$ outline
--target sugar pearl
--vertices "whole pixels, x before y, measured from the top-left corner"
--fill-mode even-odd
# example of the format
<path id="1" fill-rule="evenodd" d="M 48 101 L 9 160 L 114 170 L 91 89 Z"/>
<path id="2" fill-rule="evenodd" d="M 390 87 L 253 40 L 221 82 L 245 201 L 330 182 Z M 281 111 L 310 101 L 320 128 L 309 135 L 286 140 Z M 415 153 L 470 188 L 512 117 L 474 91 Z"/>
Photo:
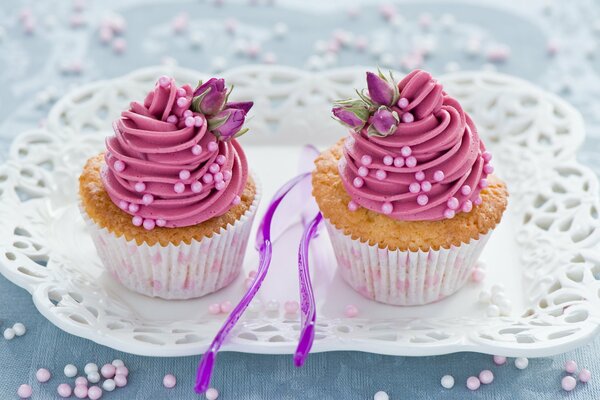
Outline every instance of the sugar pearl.
<path id="1" fill-rule="evenodd" d="M 383 214 L 388 215 L 392 213 L 393 211 L 393 205 L 389 202 L 385 202 L 382 206 L 382 208 L 381 209 Z"/>
<path id="2" fill-rule="evenodd" d="M 368 155 L 364 155 L 361 157 L 361 161 L 362 165 L 368 166 L 369 165 L 372 163 L 372 157 Z"/>
<path id="3" fill-rule="evenodd" d="M 82 385 L 86 386 L 88 385 L 88 381 L 87 378 L 83 377 L 84 376 L 80 376 L 75 379 L 75 385 Z M 89 373 L 96 372 L 94 371 L 93 371 Z"/>
<path id="4" fill-rule="evenodd" d="M 443 180 L 445 176 L 443 171 L 439 170 L 437 170 L 436 172 L 435 170 L 433 177 L 436 182 L 439 182 Z"/>
<path id="5" fill-rule="evenodd" d="M 466 385 L 468 389 L 473 391 L 478 389 L 479 388 L 481 383 L 479 379 L 477 378 L 478 377 L 472 376 L 468 378 L 466 382 Z"/>
<path id="6" fill-rule="evenodd" d="M 207 147 L 210 152 L 212 152 L 217 151 L 218 147 L 218 144 L 216 142 L 212 141 L 208 143 Z"/>
<path id="7" fill-rule="evenodd" d="M 407 99 L 403 97 L 398 100 L 397 104 L 399 108 L 403 109 L 407 107 L 409 103 L 408 99 Z"/>
<path id="8" fill-rule="evenodd" d="M 143 226 L 146 230 L 150 230 L 154 229 L 156 224 L 154 220 L 152 219 L 145 219 L 143 222 Z"/>
<path id="9" fill-rule="evenodd" d="M 465 185 L 461 187 L 461 193 L 466 196 L 470 194 L 471 194 L 471 187 L 469 185 Z"/>
<path id="10" fill-rule="evenodd" d="M 492 371 L 488 370 L 482 370 L 479 375 L 479 379 L 482 384 L 489 384 L 493 382 L 494 378 Z"/>
<path id="11" fill-rule="evenodd" d="M 74 390 L 74 394 L 76 398 L 82 399 L 86 398 L 88 395 L 88 390 L 87 386 L 81 385 L 76 385 Z"/>
<path id="12" fill-rule="evenodd" d="M 102 396 L 102 390 L 100 387 L 96 386 L 93 386 L 88 389 L 88 396 L 90 400 L 97 400 L 101 398 Z"/>
<path id="13" fill-rule="evenodd" d="M 492 154 L 490 152 L 486 151 L 482 153 L 482 158 L 483 158 L 485 162 L 489 162 L 492 158 Z"/>
<path id="14" fill-rule="evenodd" d="M 395 157 L 394 160 L 394 166 L 399 168 L 404 166 L 405 162 L 404 158 L 402 157 Z"/>
<path id="15" fill-rule="evenodd" d="M 72 389 L 70 385 L 65 383 L 61 384 L 57 387 L 57 392 L 62 398 L 66 398 L 70 397 L 72 393 Z"/>
<path id="16" fill-rule="evenodd" d="M 143 195 L 142 200 L 143 204 L 147 205 L 151 204 L 154 200 L 154 198 L 152 194 L 151 194 L 148 193 Z"/>
<path id="17" fill-rule="evenodd" d="M 417 165 L 417 161 L 415 157 L 411 156 L 407 158 L 406 157 L 405 163 L 407 167 L 411 168 L 416 166 Z"/>
<path id="18" fill-rule="evenodd" d="M 225 301 L 220 304 L 220 311 L 223 313 L 227 313 L 231 312 L 232 308 L 232 303 L 229 301 Z"/>
<path id="19" fill-rule="evenodd" d="M 170 86 L 171 79 L 167 76 L 161 76 L 158 81 L 158 82 L 161 87 L 166 88 Z"/>
<path id="20" fill-rule="evenodd" d="M 139 216 L 134 216 L 132 219 L 132 224 L 135 226 L 141 226 L 143 222 L 143 218 Z"/>
<path id="21" fill-rule="evenodd" d="M 225 182 L 221 181 L 215 184 L 215 189 L 220 191 L 224 189 L 226 185 Z"/>
<path id="22" fill-rule="evenodd" d="M 200 155 L 202 151 L 202 147 L 200 145 L 196 144 L 191 148 L 191 152 L 195 155 Z"/>
<path id="23" fill-rule="evenodd" d="M 172 388 L 176 386 L 176 381 L 177 383 L 176 377 L 172 374 L 168 374 L 164 376 L 163 381 L 163 386 L 166 388 Z"/>
<path id="24" fill-rule="evenodd" d="M 489 186 L 487 179 L 481 179 L 479 183 L 479 185 L 481 188 L 485 188 Z"/>
<path id="25" fill-rule="evenodd" d="M 187 105 L 188 101 L 185 97 L 179 97 L 177 100 L 177 105 L 180 107 L 184 107 Z M 187 120 L 190 118 L 192 118 L 192 127 L 193 125 L 193 117 L 190 117 L 186 118 L 186 127 L 187 125 Z"/>
<path id="26" fill-rule="evenodd" d="M 414 182 L 409 185 L 409 191 L 412 193 L 419 193 L 421 189 L 421 185 L 417 182 Z"/>
<path id="27" fill-rule="evenodd" d="M 578 376 L 579 380 L 583 383 L 586 383 L 590 381 L 591 377 L 591 373 L 588 369 L 582 368 Z"/>
<path id="28" fill-rule="evenodd" d="M 192 192 L 197 193 L 201 192 L 203 187 L 202 183 L 198 181 L 196 181 L 192 183 L 190 187 L 191 187 Z"/>
<path id="29" fill-rule="evenodd" d="M 262 302 L 258 299 L 254 298 L 248 306 L 247 310 L 250 312 L 257 313 L 261 311 L 262 309 Z"/>
<path id="30" fill-rule="evenodd" d="M 18 389 L 17 391 L 17 395 L 22 399 L 27 399 L 31 397 L 33 391 L 32 390 L 31 386 L 27 384 L 22 384 Z"/>
<path id="31" fill-rule="evenodd" d="M 290 301 L 286 301 L 284 304 L 284 309 L 286 313 L 291 314 L 295 314 L 299 309 L 299 303 L 296 301 L 292 301 L 294 300 Z"/>
<path id="32" fill-rule="evenodd" d="M 139 211 L 139 205 L 134 203 L 130 203 L 128 207 L 129 212 L 134 213 Z"/>
<path id="33" fill-rule="evenodd" d="M 114 169 L 118 172 L 122 172 L 125 168 L 126 166 L 124 162 L 120 160 L 116 160 L 113 165 Z"/>
<path id="34" fill-rule="evenodd" d="M 386 392 L 382 391 L 379 391 L 374 395 L 373 400 L 389 400 L 389 396 Z"/>
<path id="35" fill-rule="evenodd" d="M 271 300 L 267 302 L 265 309 L 270 312 L 278 311 L 280 306 L 280 303 L 276 300 Z"/>
<path id="36" fill-rule="evenodd" d="M 423 171 L 419 171 L 415 173 L 415 179 L 418 181 L 423 181 L 425 179 L 425 175 Z"/>
<path id="37" fill-rule="evenodd" d="M 353 186 L 357 188 L 361 188 L 364 184 L 364 180 L 362 178 L 358 177 L 355 177 L 353 181 Z"/>
<path id="38" fill-rule="evenodd" d="M 192 116 L 193 116 L 193 112 L 192 111 L 188 109 L 183 112 L 183 117 L 186 118 Z"/>
<path id="39" fill-rule="evenodd" d="M 362 166 L 358 168 L 358 175 L 362 177 L 366 177 L 367 176 L 369 171 L 367 167 Z"/>
<path id="40" fill-rule="evenodd" d="M 220 166 L 218 164 L 214 163 L 209 166 L 209 171 L 214 174 L 220 171 Z"/>
<path id="41" fill-rule="evenodd" d="M 577 382 L 575 378 L 571 376 L 566 376 L 562 378 L 561 383 L 562 389 L 566 391 L 572 391 L 576 386 Z"/>
<path id="42" fill-rule="evenodd" d="M 116 372 L 116 368 L 114 365 L 110 364 L 105 364 L 101 369 L 100 371 L 103 377 L 108 379 L 113 378 Z"/>
<path id="43" fill-rule="evenodd" d="M 356 202 L 352 201 L 351 200 L 348 204 L 348 208 L 349 210 L 354 212 L 355 211 L 358 209 L 358 204 Z"/>
<path id="44" fill-rule="evenodd" d="M 514 362 L 516 368 L 522 370 L 527 368 L 529 363 L 528 359 L 523 357 L 518 357 L 520 358 L 516 358 Z"/>
<path id="45" fill-rule="evenodd" d="M 37 370 L 36 375 L 36 379 L 39 381 L 37 382 L 43 383 L 47 382 L 51 377 L 51 374 L 49 370 L 44 368 L 40 368 L 42 369 Z"/>
<path id="46" fill-rule="evenodd" d="M 417 203 L 422 206 L 426 205 L 428 203 L 429 199 L 427 195 L 422 194 L 418 196 L 417 197 Z"/>
<path id="47" fill-rule="evenodd" d="M 432 186 L 430 182 L 428 181 L 423 181 L 421 184 L 421 190 L 424 192 L 429 192 L 432 188 Z"/>
<path id="48" fill-rule="evenodd" d="M 222 172 L 216 172 L 218 173 L 214 174 L 214 179 L 216 182 L 220 182 L 224 180 L 224 177 Z"/>
<path id="49" fill-rule="evenodd" d="M 120 201 L 119 202 L 119 208 L 124 209 L 122 210 L 127 210 L 129 206 L 129 203 L 123 200 L 122 200 Z"/>
<path id="50" fill-rule="evenodd" d="M 473 202 L 474 205 L 480 205 L 482 203 L 482 199 L 479 195 Z"/>
<path id="51" fill-rule="evenodd" d="M 99 382 L 101 378 L 99 372 L 95 371 L 87 375 L 87 378 L 90 383 L 97 383 Z"/>
<path id="52" fill-rule="evenodd" d="M 116 384 L 114 380 L 112 379 L 107 379 L 102 383 L 102 387 L 104 391 L 110 392 L 114 391 L 116 387 Z"/>
<path id="53" fill-rule="evenodd" d="M 129 375 L 129 371 L 127 367 L 123 366 L 119 366 L 117 367 L 116 368 L 116 375 L 122 375 L 126 377 Z"/>
<path id="54" fill-rule="evenodd" d="M 472 210 L 473 206 L 472 202 L 470 200 L 466 200 L 462 205 L 461 208 L 463 212 L 469 212 Z"/>
<path id="55" fill-rule="evenodd" d="M 204 121 L 200 116 L 195 116 L 194 119 L 194 126 L 197 127 L 201 127 L 203 125 Z"/>
<path id="56" fill-rule="evenodd" d="M 507 362 L 507 358 L 504 356 L 494 355 L 493 358 L 493 362 L 497 365 L 503 365 Z"/>
<path id="57" fill-rule="evenodd" d="M 447 201 L 447 205 L 449 209 L 454 210 L 458 209 L 459 205 L 459 202 L 457 198 L 456 197 L 452 197 Z"/>
<path id="58" fill-rule="evenodd" d="M 448 219 L 450 219 L 454 217 L 455 215 L 455 211 L 449 208 L 444 211 L 444 217 Z"/>
<path id="59" fill-rule="evenodd" d="M 155 221 L 157 226 L 162 227 L 164 227 L 166 224 L 166 220 L 162 219 L 158 219 Z"/>
<path id="60" fill-rule="evenodd" d="M 383 159 L 383 163 L 388 166 L 392 165 L 394 161 L 394 158 L 391 156 L 389 155 L 385 155 Z"/>
<path id="61" fill-rule="evenodd" d="M 77 368 L 75 365 L 71 364 L 67 364 L 64 368 L 64 372 L 63 370 L 65 376 L 71 378 L 76 376 L 77 374 Z"/>
<path id="62" fill-rule="evenodd" d="M 117 374 L 114 379 L 115 383 L 117 387 L 123 387 L 127 385 L 127 380 L 126 376 L 119 374 Z"/>
<path id="63" fill-rule="evenodd" d="M 452 389 L 455 383 L 453 376 L 449 375 L 446 375 L 441 378 L 441 386 L 445 388 L 446 389 Z"/>
<path id="64" fill-rule="evenodd" d="M 380 169 L 378 170 L 377 170 L 375 175 L 378 180 L 382 181 L 386 179 L 387 175 L 386 171 Z"/>
<path id="65" fill-rule="evenodd" d="M 493 173 L 494 171 L 494 169 L 492 165 L 488 164 L 483 167 L 483 171 L 488 175 Z"/>
<path id="66" fill-rule="evenodd" d="M 208 310 L 210 314 L 215 315 L 220 314 L 221 310 L 220 305 L 221 304 L 215 303 L 208 305 Z"/>
<path id="67" fill-rule="evenodd" d="M 174 186 L 173 188 L 176 193 L 182 193 L 185 191 L 185 187 L 184 183 L 180 182 L 177 182 Z"/>
<path id="68" fill-rule="evenodd" d="M 564 367 L 566 372 L 570 373 L 572 374 L 576 372 L 578 367 L 577 364 L 574 360 L 569 360 L 565 362 L 565 366 Z"/>
<path id="69" fill-rule="evenodd" d="M 345 308 L 344 315 L 349 318 L 353 318 L 357 316 L 359 314 L 359 310 L 358 309 L 355 305 L 351 304 L 348 304 Z"/>
<path id="70" fill-rule="evenodd" d="M 174 115 L 169 115 L 166 120 L 168 122 L 173 124 L 177 124 L 178 122 L 178 117 Z"/>
<path id="71" fill-rule="evenodd" d="M 233 206 L 234 205 L 237 205 L 241 203 L 241 199 L 240 196 L 236 196 L 232 201 Z"/>
<path id="72" fill-rule="evenodd" d="M 414 121 L 414 117 L 412 113 L 408 112 L 402 114 L 401 119 L 403 123 L 410 123 Z"/>
<path id="73" fill-rule="evenodd" d="M 474 282 L 478 283 L 483 281 L 485 277 L 485 271 L 482 269 L 477 267 L 473 269 L 471 273 L 471 280 Z"/>
<path id="74" fill-rule="evenodd" d="M 232 178 L 232 172 L 228 170 L 226 170 L 222 172 L 224 173 L 223 174 L 224 180 L 228 181 L 229 180 Z"/>
<path id="75" fill-rule="evenodd" d="M 5 340 L 12 340 L 16 335 L 14 329 L 10 328 L 6 328 L 8 329 L 5 329 L 3 335 Z"/>
<path id="76" fill-rule="evenodd" d="M 179 177 L 181 180 L 185 180 L 189 179 L 191 175 L 189 170 L 181 170 L 179 173 Z"/>
<path id="77" fill-rule="evenodd" d="M 215 388 L 210 388 L 205 392 L 205 396 L 207 400 L 217 400 L 219 393 Z"/>
<path id="78" fill-rule="evenodd" d="M 405 157 L 407 157 L 411 155 L 412 153 L 412 149 L 408 146 L 403 146 L 401 149 L 401 155 Z"/>
<path id="79" fill-rule="evenodd" d="M 189 116 L 185 118 L 184 122 L 185 126 L 189 128 L 189 127 L 193 127 L 195 123 L 195 120 L 193 116 Z"/>
<path id="80" fill-rule="evenodd" d="M 213 178 L 212 174 L 208 173 L 207 173 L 202 176 L 202 181 L 207 184 L 209 184 L 213 182 Z"/>

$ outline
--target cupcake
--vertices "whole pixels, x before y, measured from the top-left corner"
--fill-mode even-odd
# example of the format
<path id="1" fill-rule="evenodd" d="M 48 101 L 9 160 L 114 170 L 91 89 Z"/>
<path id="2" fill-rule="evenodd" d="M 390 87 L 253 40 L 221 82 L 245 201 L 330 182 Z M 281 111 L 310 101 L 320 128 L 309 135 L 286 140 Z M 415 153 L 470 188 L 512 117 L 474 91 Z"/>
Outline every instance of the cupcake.
<path id="1" fill-rule="evenodd" d="M 316 160 L 312 178 L 314 195 L 325 220 L 342 276 L 349 285 L 367 298 L 392 305 L 420 305 L 436 301 L 454 293 L 465 284 L 482 250 L 506 208 L 508 194 L 505 184 L 492 173 L 491 155 L 486 149 L 471 118 L 429 73 L 416 69 L 398 83 L 382 74 L 367 73 L 368 92 L 358 91 L 359 98 L 339 101 L 332 110 L 335 118 L 350 129 L 349 135 L 321 154 Z"/>
<path id="2" fill-rule="evenodd" d="M 249 172 L 246 156 L 236 138 L 247 131 L 243 127 L 246 115 L 252 106 L 251 102 L 234 103 L 227 101 L 229 94 L 223 79 L 212 79 L 194 89 L 189 85 L 178 86 L 173 78 L 162 76 L 142 102 L 134 101 L 113 124 L 114 135 L 106 138 L 106 151 L 88 160 L 79 179 L 81 210 L 102 263 L 114 278 L 129 289 L 148 296 L 170 299 L 196 298 L 221 289 L 233 281 L 240 272 L 259 197 L 256 181 Z"/>

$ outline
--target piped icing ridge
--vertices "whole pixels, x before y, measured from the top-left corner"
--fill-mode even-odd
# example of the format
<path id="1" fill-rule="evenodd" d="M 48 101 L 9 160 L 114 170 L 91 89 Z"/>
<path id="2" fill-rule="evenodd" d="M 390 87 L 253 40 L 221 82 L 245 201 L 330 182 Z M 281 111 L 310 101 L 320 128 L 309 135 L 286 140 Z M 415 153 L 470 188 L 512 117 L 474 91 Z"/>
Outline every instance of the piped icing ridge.
<path id="1" fill-rule="evenodd" d="M 442 85 L 425 71 L 414 70 L 398 84 L 382 75 L 367 73 L 368 95 L 359 91 L 360 100 L 347 100 L 338 103 L 333 112 L 338 120 L 351 128 L 350 136 L 345 141 L 344 156 L 340 161 L 339 170 L 344 187 L 352 199 L 348 205 L 350 210 L 355 210 L 360 206 L 398 220 L 410 221 L 421 220 L 439 220 L 453 217 L 458 212 L 470 212 L 473 206 L 481 203 L 480 191 L 487 186 L 487 176 L 494 171 L 490 163 L 491 154 L 487 152 L 473 122 L 456 100 L 443 91 Z"/>
<path id="2" fill-rule="evenodd" d="M 240 145 L 234 138 L 246 132 L 242 127 L 247 112 L 253 103 L 227 103 L 228 93 L 223 80 L 213 78 L 195 90 L 189 85 L 177 86 L 174 79 L 162 76 L 142 103 L 134 101 L 113 124 L 114 135 L 106 139 L 105 167 L 101 173 L 102 181 L 112 201 L 124 211 L 130 214 L 134 225 L 153 230 L 154 226 L 175 228 L 198 224 L 225 213 L 234 205 L 238 204 L 248 178 L 247 159 Z"/>

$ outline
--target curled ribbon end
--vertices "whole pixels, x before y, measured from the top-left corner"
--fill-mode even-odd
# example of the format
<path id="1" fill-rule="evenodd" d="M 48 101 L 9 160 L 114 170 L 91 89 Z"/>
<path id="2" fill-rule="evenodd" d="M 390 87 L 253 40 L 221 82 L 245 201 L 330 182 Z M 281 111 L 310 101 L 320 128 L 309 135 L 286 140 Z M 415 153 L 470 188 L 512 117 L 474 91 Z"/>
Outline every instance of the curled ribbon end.
<path id="1" fill-rule="evenodd" d="M 200 363 L 198 368 L 195 389 L 196 393 L 201 394 L 207 390 L 209 386 L 213 370 L 215 359 L 216 356 L 214 352 L 209 350 L 204 355 Z"/>

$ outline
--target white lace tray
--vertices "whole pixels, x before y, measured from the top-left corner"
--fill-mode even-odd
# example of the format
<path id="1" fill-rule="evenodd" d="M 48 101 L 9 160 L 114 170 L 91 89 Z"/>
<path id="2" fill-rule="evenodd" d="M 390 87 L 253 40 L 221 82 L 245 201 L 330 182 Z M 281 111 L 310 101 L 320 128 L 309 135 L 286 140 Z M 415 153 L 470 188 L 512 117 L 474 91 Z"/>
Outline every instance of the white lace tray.
<path id="1" fill-rule="evenodd" d="M 508 183 L 511 195 L 509 208 L 481 258 L 487 265 L 487 277 L 483 284 L 469 283 L 464 290 L 436 304 L 418 307 L 392 307 L 365 300 L 345 285 L 337 274 L 332 252 L 324 232 L 316 249 L 324 260 L 312 271 L 318 306 L 318 327 L 313 351 L 353 350 L 400 355 L 431 355 L 462 351 L 472 351 L 519 356 L 542 356 L 563 352 L 590 340 L 598 330 L 600 319 L 600 265 L 598 217 L 598 184 L 593 173 L 574 159 L 584 135 L 581 117 L 569 104 L 522 81 L 494 73 L 464 73 L 443 77 L 446 90 L 458 98 L 473 117 L 494 156 L 496 170 Z M 208 304 L 229 300 L 236 303 L 244 291 L 242 276 L 225 290 L 199 300 L 171 302 L 139 296 L 122 288 L 103 270 L 77 209 L 77 178 L 85 159 L 101 150 L 111 122 L 131 99 L 141 99 L 159 74 L 173 74 L 179 82 L 197 82 L 203 74 L 173 67 L 143 69 L 121 78 L 87 85 L 62 98 L 50 112 L 46 129 L 24 132 L 14 140 L 7 163 L 0 167 L 0 273 L 30 292 L 39 311 L 61 329 L 122 351 L 144 355 L 171 356 L 198 354 L 204 350 L 225 317 L 209 315 Z M 253 132 L 243 138 L 251 164 L 263 183 L 265 204 L 276 188 L 296 172 L 295 160 L 302 144 L 330 145 L 345 132 L 328 117 L 331 100 L 350 96 L 354 87 L 364 87 L 364 69 L 345 69 L 316 74 L 283 67 L 254 66 L 228 71 L 222 75 L 235 85 L 237 99 L 253 99 L 256 104 L 250 126 Z M 291 353 L 295 347 L 299 324 L 297 318 L 288 318 L 280 312 L 246 313 L 225 348 L 229 350 L 262 353 Z M 282 303 L 297 298 L 296 248 L 299 235 L 298 227 L 289 229 L 278 242 L 271 271 L 258 296 L 265 302 L 273 298 Z M 479 291 L 496 283 L 504 284 L 514 312 L 508 317 L 486 317 L 485 306 L 477 303 Z M 352 302 L 361 311 L 357 318 L 344 318 L 344 307 Z M 255 269 L 257 257 L 250 245 L 245 269 Z"/>

